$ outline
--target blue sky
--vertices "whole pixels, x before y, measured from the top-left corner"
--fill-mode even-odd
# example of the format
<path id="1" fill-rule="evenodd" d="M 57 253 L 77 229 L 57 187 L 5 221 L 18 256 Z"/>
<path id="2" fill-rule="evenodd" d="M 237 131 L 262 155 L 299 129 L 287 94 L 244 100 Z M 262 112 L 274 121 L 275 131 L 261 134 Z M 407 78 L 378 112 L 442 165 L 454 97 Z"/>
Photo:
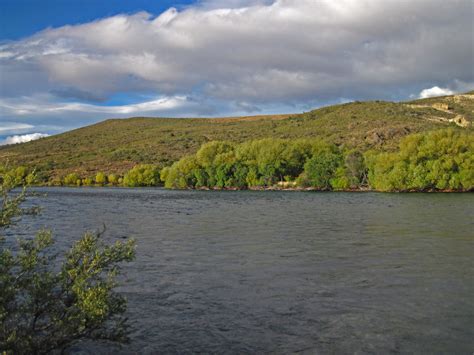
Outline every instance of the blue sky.
<path id="1" fill-rule="evenodd" d="M 94 123 L 109 118 L 122 118 L 134 116 L 207 117 L 307 111 L 318 106 L 349 101 L 375 99 L 398 100 L 467 91 L 474 88 L 472 0 L 419 0 L 415 2 L 401 2 L 397 0 L 343 0 L 335 2 L 328 0 L 205 0 L 197 1 L 119 0 L 0 0 L 0 144 L 20 142 Z"/>
<path id="2" fill-rule="evenodd" d="M 142 11 L 146 11 L 155 14 L 159 14 L 171 7 L 182 8 L 195 3 L 195 1 L 187 0 L 180 1 L 164 0 L 45 0 L 0 0 L 0 41 L 11 40 L 17 40 L 31 35 L 48 27 L 56 27 L 86 23 L 101 18 L 111 17 L 123 13 L 134 13 Z"/>

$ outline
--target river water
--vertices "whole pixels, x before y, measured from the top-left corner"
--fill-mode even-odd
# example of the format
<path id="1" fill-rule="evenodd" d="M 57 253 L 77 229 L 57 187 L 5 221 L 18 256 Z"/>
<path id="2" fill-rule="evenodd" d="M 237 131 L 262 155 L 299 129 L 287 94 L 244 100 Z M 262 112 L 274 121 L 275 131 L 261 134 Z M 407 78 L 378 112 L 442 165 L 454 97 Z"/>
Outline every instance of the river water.
<path id="1" fill-rule="evenodd" d="M 128 299 L 128 315 L 132 326 L 131 343 L 120 349 L 102 345 L 83 344 L 75 350 L 86 353 L 315 353 L 473 353 L 474 345 L 474 194 L 410 194 L 222 191 L 172 191 L 159 189 L 67 188 L 45 188 L 36 190 L 48 195 L 33 197 L 43 208 L 41 216 L 23 218 L 21 230 L 30 233 L 43 226 L 53 230 L 61 248 L 68 246 L 85 231 L 107 226 L 107 240 L 131 236 L 137 240 L 137 259 L 123 268 L 126 275 L 120 290 Z"/>

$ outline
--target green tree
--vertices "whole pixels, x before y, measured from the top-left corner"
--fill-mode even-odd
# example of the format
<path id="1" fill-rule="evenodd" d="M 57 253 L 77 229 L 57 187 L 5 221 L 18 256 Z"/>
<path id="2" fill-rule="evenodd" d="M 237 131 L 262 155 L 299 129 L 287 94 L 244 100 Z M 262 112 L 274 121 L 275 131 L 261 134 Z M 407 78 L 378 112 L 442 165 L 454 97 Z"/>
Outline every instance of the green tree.
<path id="1" fill-rule="evenodd" d="M 219 156 L 219 155 L 227 153 L 233 151 L 234 147 L 232 143 L 223 141 L 212 141 L 201 146 L 201 148 L 197 151 L 196 155 L 197 163 L 201 166 L 205 168 L 209 166 L 215 165 L 216 160 Z"/>
<path id="2" fill-rule="evenodd" d="M 234 159 L 234 147 L 232 143 L 224 141 L 214 141 L 202 145 L 195 155 L 195 160 L 193 164 L 197 165 L 194 167 L 196 175 L 196 183 L 198 186 L 219 187 L 224 187 L 227 180 L 227 175 L 230 170 L 229 166 Z"/>
<path id="3" fill-rule="evenodd" d="M 331 189 L 331 180 L 335 178 L 337 170 L 342 164 L 342 156 L 335 147 L 329 147 L 329 149 L 324 149 L 319 151 L 310 159 L 305 163 L 304 172 L 306 179 L 306 184 L 313 187 L 323 190 L 327 190 Z"/>
<path id="4" fill-rule="evenodd" d="M 236 162 L 232 167 L 232 177 L 230 181 L 228 181 L 228 186 L 233 186 L 241 189 L 247 187 L 247 179 L 249 171 L 249 167 L 241 162 L 237 161 Z"/>
<path id="5" fill-rule="evenodd" d="M 159 183 L 160 179 L 160 173 L 157 167 L 153 165 L 149 164 L 141 164 L 134 167 L 126 173 L 123 179 L 123 185 L 130 187 L 151 186 L 155 186 Z"/>
<path id="6" fill-rule="evenodd" d="M 42 230 L 34 238 L 18 237 L 18 247 L 11 247 L 11 242 L 7 245 L 4 237 L 0 238 L 0 349 L 6 354 L 39 354 L 65 349 L 81 339 L 104 340 L 123 342 L 127 340 L 127 324 L 123 314 L 126 308 L 126 299 L 114 291 L 121 261 L 131 261 L 135 256 L 133 240 L 108 245 L 101 240 L 102 233 L 87 233 L 63 256 L 58 256 L 51 232 Z M 0 231 L 4 231 L 24 214 L 38 211 L 21 207 L 27 196 L 25 187 L 12 197 L 10 192 L 16 185 L 4 174 L 0 174 L 0 191 L 2 199 L 2 207 L 0 211 Z"/>
<path id="7" fill-rule="evenodd" d="M 194 187 L 196 184 L 196 176 L 195 171 L 200 168 L 198 164 L 195 156 L 186 156 L 181 159 L 173 164 L 169 169 L 164 170 L 162 177 L 166 188 L 176 188 L 181 189 Z"/>
<path id="8" fill-rule="evenodd" d="M 248 167 L 250 176 L 247 179 L 249 186 L 272 186 L 275 182 L 283 180 L 286 174 L 285 167 L 285 150 L 287 147 L 288 141 L 277 139 L 268 138 L 266 139 L 251 141 L 240 144 L 236 151 L 237 160 Z"/>
<path id="9" fill-rule="evenodd" d="M 376 190 L 385 191 L 395 191 L 413 190 L 417 191 L 428 190 L 464 190 L 469 191 L 474 189 L 474 173 L 472 168 L 474 160 L 474 136 L 469 131 L 465 132 L 451 129 L 445 129 L 422 134 L 416 134 L 408 136 L 400 142 L 399 151 L 391 153 L 381 153 L 377 154 L 372 152 L 366 153 L 366 159 L 368 163 L 370 186 Z"/>
<path id="10" fill-rule="evenodd" d="M 346 190 L 350 188 L 351 186 L 351 181 L 347 174 L 345 167 L 341 166 L 339 166 L 335 171 L 332 178 L 330 180 L 330 185 L 333 190 Z"/>
<path id="11" fill-rule="evenodd" d="M 305 163 L 312 155 L 312 146 L 310 141 L 306 140 L 297 140 L 295 141 L 286 142 L 285 147 L 284 147 L 282 163 L 282 169 L 281 174 L 287 177 L 286 180 L 293 180 L 299 176 L 303 172 Z"/>
<path id="12" fill-rule="evenodd" d="M 354 150 L 343 153 L 339 147 L 320 140 L 298 140 L 294 141 L 272 138 L 250 141 L 235 145 L 228 142 L 209 142 L 202 146 L 195 155 L 184 157 L 170 167 L 162 169 L 161 178 L 167 188 L 181 188 L 208 187 L 212 188 L 273 186 L 278 181 L 296 181 L 296 185 L 312 187 L 324 190 L 344 190 L 352 188 L 367 187 L 380 191 L 433 190 L 474 190 L 474 152 L 474 137 L 470 131 L 446 129 L 427 133 L 410 135 L 402 140 L 398 152 L 379 152 L 369 151 L 364 153 Z"/>
<path id="13" fill-rule="evenodd" d="M 365 162 L 364 156 L 359 150 L 353 150 L 348 152 L 345 156 L 345 160 L 344 161 L 346 169 L 346 173 L 349 180 L 349 184 L 353 187 L 356 187 L 367 184 L 367 170 Z"/>

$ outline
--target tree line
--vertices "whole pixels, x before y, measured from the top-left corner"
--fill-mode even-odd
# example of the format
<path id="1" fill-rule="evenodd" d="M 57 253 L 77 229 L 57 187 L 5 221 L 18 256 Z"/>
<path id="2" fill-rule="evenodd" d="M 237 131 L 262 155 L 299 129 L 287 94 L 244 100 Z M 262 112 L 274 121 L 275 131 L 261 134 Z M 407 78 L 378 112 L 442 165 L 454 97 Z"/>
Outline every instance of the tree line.
<path id="1" fill-rule="evenodd" d="M 471 132 L 449 129 L 409 135 L 402 140 L 397 151 L 385 152 L 351 150 L 318 140 L 299 140 L 265 139 L 246 142 L 240 144 L 218 141 L 210 142 L 202 146 L 196 154 L 184 157 L 161 171 L 161 178 L 166 188 L 254 188 L 275 186 L 309 188 L 320 190 L 341 190 L 370 189 L 380 191 L 416 191 L 445 190 L 468 191 L 474 189 L 474 136 Z"/>
<path id="2" fill-rule="evenodd" d="M 52 185 L 77 186 L 116 186 L 131 187 L 154 186 L 158 186 L 160 183 L 160 172 L 159 167 L 151 164 L 140 164 L 135 166 L 123 175 L 115 174 L 116 173 L 107 174 L 103 172 L 98 172 L 93 176 L 83 177 L 79 174 L 75 172 L 68 174 L 61 179 L 52 182 Z"/>
<path id="3" fill-rule="evenodd" d="M 469 191 L 474 189 L 474 136 L 471 132 L 450 128 L 446 129 L 409 135 L 401 141 L 398 150 L 391 152 L 384 152 L 369 150 L 364 152 L 334 145 L 321 140 L 309 139 L 299 139 L 295 140 L 270 138 L 237 143 L 226 141 L 212 141 L 205 144 L 194 154 L 183 157 L 170 166 L 161 169 L 157 166 L 149 164 L 139 164 L 122 175 L 99 172 L 93 177 L 82 177 L 76 173 L 71 173 L 65 176 L 59 181 L 59 185 L 76 186 L 108 185 L 130 187 L 163 185 L 167 188 L 178 189 L 196 188 L 206 189 L 305 188 L 319 190 L 366 190 L 389 191 L 423 191 L 440 190 Z M 21 166 L 11 171 L 12 179 L 25 179 L 30 172 Z"/>

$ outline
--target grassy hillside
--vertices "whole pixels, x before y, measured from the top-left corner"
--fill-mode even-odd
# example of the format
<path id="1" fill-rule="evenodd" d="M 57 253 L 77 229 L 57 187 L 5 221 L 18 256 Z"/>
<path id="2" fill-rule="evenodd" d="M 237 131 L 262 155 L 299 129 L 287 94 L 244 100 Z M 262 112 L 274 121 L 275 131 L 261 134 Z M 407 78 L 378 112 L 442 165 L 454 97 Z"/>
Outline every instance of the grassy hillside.
<path id="1" fill-rule="evenodd" d="M 228 140 L 236 142 L 269 137 L 280 138 L 321 138 L 336 144 L 359 148 L 363 150 L 371 149 L 391 151 L 397 146 L 401 138 L 411 133 L 427 131 L 449 126 L 472 131 L 472 122 L 474 118 L 474 93 L 420 100 L 404 103 L 397 103 L 377 101 L 369 102 L 355 102 L 327 107 L 300 114 L 209 119 L 137 118 L 107 120 L 97 124 L 27 143 L 0 147 L 0 162 L 35 167 L 46 175 L 52 177 L 60 177 L 74 171 L 84 176 L 92 175 L 99 171 L 105 171 L 111 173 L 122 173 L 138 163 L 150 163 L 165 166 L 185 155 L 195 153 L 202 144 L 214 140 Z"/>

